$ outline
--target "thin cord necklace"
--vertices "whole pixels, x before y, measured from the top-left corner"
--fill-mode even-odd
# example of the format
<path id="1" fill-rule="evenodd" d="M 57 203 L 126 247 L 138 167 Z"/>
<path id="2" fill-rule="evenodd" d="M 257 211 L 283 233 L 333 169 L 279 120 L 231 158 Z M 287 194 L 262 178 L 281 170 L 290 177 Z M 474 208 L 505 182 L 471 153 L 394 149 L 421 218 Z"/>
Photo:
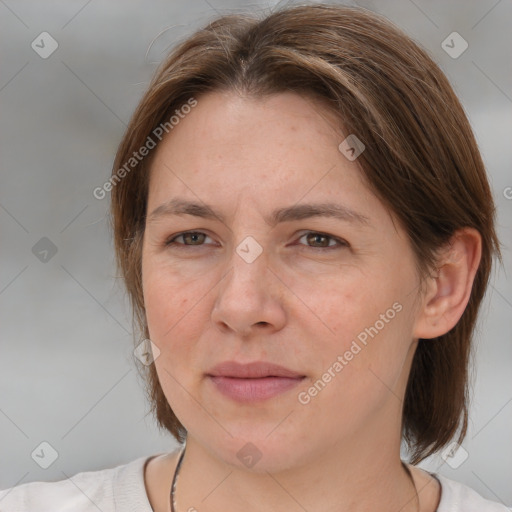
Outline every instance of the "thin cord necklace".
<path id="1" fill-rule="evenodd" d="M 175 512 L 175 490 L 180 467 L 182 463 L 183 458 L 185 451 L 186 445 L 186 441 L 181 451 L 177 465 L 174 474 L 171 487 L 170 498 L 170 510 L 171 512 Z"/>
<path id="2" fill-rule="evenodd" d="M 185 450 L 186 446 L 186 442 L 182 449 L 179 458 L 173 477 L 170 494 L 170 511 L 175 512 L 175 492 L 177 480 L 180 468 L 182 463 Z M 414 487 L 416 498 L 417 512 L 420 512 L 420 507 L 419 498 L 415 482 L 409 469 L 406 465 L 402 462 L 404 468 Z"/>

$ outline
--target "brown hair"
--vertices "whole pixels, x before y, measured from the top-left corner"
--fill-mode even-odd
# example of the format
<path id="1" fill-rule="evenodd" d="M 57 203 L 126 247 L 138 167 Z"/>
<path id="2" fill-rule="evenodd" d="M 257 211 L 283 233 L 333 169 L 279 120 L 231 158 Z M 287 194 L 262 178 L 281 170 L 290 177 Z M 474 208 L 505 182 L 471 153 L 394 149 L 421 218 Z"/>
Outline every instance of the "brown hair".
<path id="1" fill-rule="evenodd" d="M 471 341 L 479 307 L 487 285 L 494 253 L 501 259 L 499 244 L 494 227 L 495 210 L 483 163 L 468 120 L 446 77 L 425 51 L 383 17 L 359 8 L 315 4 L 288 7 L 272 13 L 262 19 L 245 15 L 226 15 L 213 21 L 176 47 L 158 70 L 132 118 L 116 155 L 113 177 L 146 142 L 155 129 L 181 105 L 209 91 L 227 90 L 257 98 L 290 90 L 320 100 L 337 116 L 347 134 L 356 134 L 367 149 L 357 158 L 364 177 L 373 191 L 398 219 L 407 233 L 416 256 L 419 274 L 425 276 L 435 265 L 436 250 L 445 244 L 459 227 L 473 227 L 482 235 L 482 255 L 468 305 L 456 326 L 443 336 L 430 340 L 420 340 L 413 361 L 403 405 L 402 434 L 412 453 L 411 463 L 417 463 L 446 445 L 460 428 L 458 443 L 466 436 L 468 417 L 468 375 Z M 134 313 L 134 323 L 141 337 L 148 338 L 141 281 L 141 253 L 147 202 L 149 172 L 153 151 L 113 184 L 111 210 L 117 264 L 124 278 Z M 181 443 L 187 433 L 166 401 L 153 363 L 147 369 L 148 395 L 159 426 L 168 431 Z"/>

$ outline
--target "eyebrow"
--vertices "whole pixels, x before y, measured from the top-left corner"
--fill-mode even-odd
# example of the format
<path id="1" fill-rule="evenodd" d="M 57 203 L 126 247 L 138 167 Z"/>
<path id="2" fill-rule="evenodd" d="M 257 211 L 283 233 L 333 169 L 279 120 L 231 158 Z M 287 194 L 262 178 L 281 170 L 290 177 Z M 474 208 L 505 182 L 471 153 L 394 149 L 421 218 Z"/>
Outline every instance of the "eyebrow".
<path id="1" fill-rule="evenodd" d="M 265 216 L 264 220 L 269 226 L 273 227 L 280 223 L 301 220 L 314 217 L 328 217 L 353 223 L 364 225 L 370 225 L 369 218 L 345 206 L 334 203 L 313 203 L 309 204 L 299 204 L 274 210 L 269 216 Z M 223 215 L 215 211 L 212 206 L 205 204 L 201 204 L 178 198 L 175 198 L 155 208 L 149 216 L 147 221 L 151 222 L 163 217 L 178 215 L 176 216 L 189 215 L 207 219 L 217 220 L 223 223 L 226 223 Z"/>

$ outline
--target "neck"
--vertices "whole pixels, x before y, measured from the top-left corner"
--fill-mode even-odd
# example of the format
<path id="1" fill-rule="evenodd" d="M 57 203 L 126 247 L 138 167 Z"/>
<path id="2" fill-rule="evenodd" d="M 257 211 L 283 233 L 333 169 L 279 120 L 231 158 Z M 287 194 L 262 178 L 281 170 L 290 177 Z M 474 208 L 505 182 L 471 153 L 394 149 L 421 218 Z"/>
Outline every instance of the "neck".
<path id="1" fill-rule="evenodd" d="M 381 445 L 377 448 L 350 442 L 350 446 L 336 446 L 326 452 L 302 465 L 277 471 L 241 469 L 214 456 L 203 448 L 194 438 L 187 438 L 186 450 L 180 469 L 175 493 L 176 511 L 225 512 L 239 510 L 254 512 L 269 510 L 276 512 L 295 510 L 299 511 L 352 512 L 382 511 L 419 512 L 416 490 L 399 457 L 399 445 Z"/>

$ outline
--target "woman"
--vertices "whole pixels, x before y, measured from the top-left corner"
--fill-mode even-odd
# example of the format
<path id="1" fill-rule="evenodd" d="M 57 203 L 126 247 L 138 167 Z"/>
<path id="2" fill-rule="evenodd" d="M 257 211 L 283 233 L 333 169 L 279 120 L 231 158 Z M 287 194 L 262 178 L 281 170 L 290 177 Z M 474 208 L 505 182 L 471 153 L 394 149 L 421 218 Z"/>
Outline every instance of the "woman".
<path id="1" fill-rule="evenodd" d="M 500 255 L 494 226 L 494 206 L 483 165 L 469 123 L 445 76 L 421 48 L 381 17 L 360 9 L 322 5 L 285 8 L 261 20 L 236 15 L 219 18 L 178 46 L 161 66 L 136 111 L 118 151 L 108 189 L 112 194 L 112 221 L 118 265 L 124 277 L 144 344 L 149 393 L 157 422 L 184 446 L 177 452 L 142 458 L 117 468 L 77 474 L 71 482 L 29 483 L 0 493 L 1 510 L 268 511 L 506 511 L 505 505 L 486 500 L 468 487 L 413 465 L 466 436 L 468 359 L 476 316 L 488 281 L 493 255 Z M 400 460 L 401 441 L 409 444 L 411 464 Z"/>

